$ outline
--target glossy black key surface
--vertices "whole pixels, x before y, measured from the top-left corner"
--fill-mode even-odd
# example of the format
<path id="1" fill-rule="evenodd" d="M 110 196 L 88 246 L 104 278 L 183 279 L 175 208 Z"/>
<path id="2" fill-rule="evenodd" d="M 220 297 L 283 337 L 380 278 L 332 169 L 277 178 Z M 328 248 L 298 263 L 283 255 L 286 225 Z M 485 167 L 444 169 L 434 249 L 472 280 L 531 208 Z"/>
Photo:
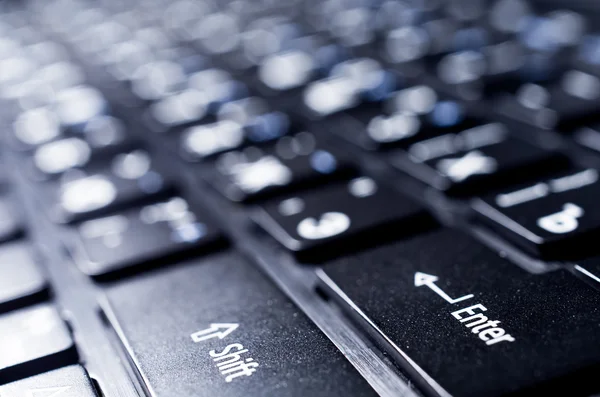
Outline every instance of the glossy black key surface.
<path id="1" fill-rule="evenodd" d="M 51 215 L 57 222 L 74 222 L 102 214 L 126 205 L 147 200 L 166 193 L 172 186 L 160 172 L 155 169 L 150 155 L 145 150 L 136 150 L 116 155 L 110 162 L 81 173 L 75 170 L 72 174 L 66 174 L 56 183 L 48 182 L 46 187 L 56 202 L 50 204 Z"/>
<path id="2" fill-rule="evenodd" d="M 598 56 L 600 47 L 600 35 L 596 34 L 589 34 L 584 36 L 579 44 L 576 54 L 572 60 L 572 62 L 576 68 L 600 77 L 600 57 Z"/>
<path id="3" fill-rule="evenodd" d="M 204 211 L 191 207 L 184 198 L 174 197 L 168 200 L 128 210 L 106 217 L 90 220 L 77 225 L 77 240 L 73 245 L 76 262 L 85 274 L 98 278 L 137 266 L 147 268 L 172 256 L 193 251 L 207 250 L 222 240 L 222 235 Z"/>
<path id="4" fill-rule="evenodd" d="M 367 57 L 349 59 L 337 64 L 326 78 L 314 81 L 307 85 L 302 93 L 301 98 L 293 98 L 284 103 L 285 108 L 292 113 L 313 119 L 319 119 L 333 115 L 340 112 L 355 108 L 362 103 L 375 102 L 381 102 L 395 91 L 404 86 L 404 80 L 403 75 L 385 68 L 377 60 Z"/>
<path id="5" fill-rule="evenodd" d="M 283 136 L 289 132 L 291 122 L 288 116 L 284 113 L 274 110 L 272 106 L 267 103 L 265 99 L 258 97 L 250 97 L 239 100 L 230 102 L 223 105 L 217 113 L 217 119 L 224 121 L 232 121 L 243 127 L 245 142 L 249 144 L 258 144 L 273 141 Z"/>
<path id="6" fill-rule="evenodd" d="M 211 123 L 206 123 L 199 125 L 190 127 L 184 130 L 180 139 L 180 150 L 184 158 L 191 161 L 196 161 L 203 160 L 212 156 L 217 155 L 230 150 L 238 149 L 245 141 L 243 126 L 235 122 L 228 120 L 221 120 Z"/>
<path id="7" fill-rule="evenodd" d="M 112 116 L 100 116 L 92 119 L 86 123 L 82 130 L 78 132 L 75 136 L 80 136 L 88 143 L 93 153 L 97 155 L 112 153 L 132 144 L 134 140 L 133 139 L 127 125 L 120 118 Z"/>
<path id="8" fill-rule="evenodd" d="M 431 88 L 424 85 L 418 85 L 401 90 L 392 94 L 390 99 L 383 105 L 364 105 L 325 121 L 324 128 L 328 129 L 364 148 L 369 150 L 396 147 L 406 147 L 415 142 L 452 132 L 458 132 L 476 126 L 478 123 L 476 119 L 467 115 L 466 110 L 459 102 L 442 97 Z"/>
<path id="9" fill-rule="evenodd" d="M 46 108 L 38 108 L 24 111 L 14 118 L 12 133 L 10 136 L 9 141 L 15 149 L 24 150 L 28 150 L 36 147 L 36 146 L 59 138 L 62 134 L 60 123 L 55 113 Z"/>
<path id="10" fill-rule="evenodd" d="M 109 111 L 106 98 L 96 89 L 86 85 L 79 85 L 70 87 L 57 87 L 57 92 L 52 94 L 51 102 L 27 108 L 14 117 L 13 129 L 10 141 L 17 150 L 31 150 L 40 145 L 69 136 L 78 136 L 86 140 L 91 146 L 97 146 L 102 141 L 113 140 L 117 137 L 115 128 L 119 128 L 120 122 L 108 115 Z M 55 69 L 53 77 L 60 76 L 62 72 L 66 73 L 61 77 L 69 79 L 69 67 L 61 71 Z M 59 65 L 59 69 L 66 65 Z"/>
<path id="11" fill-rule="evenodd" d="M 192 261 L 126 282 L 110 288 L 107 292 L 109 320 L 121 336 L 146 383 L 145 387 L 159 396 L 235 397 L 240 396 L 371 396 L 376 394 L 318 328 L 257 270 L 240 256 L 228 253 L 213 256 L 201 261 Z"/>
<path id="12" fill-rule="evenodd" d="M 288 42 L 297 48 L 281 48 L 277 52 L 262 58 L 257 66 L 256 75 L 252 84 L 258 92 L 266 96 L 284 96 L 297 95 L 301 89 L 311 82 L 329 73 L 332 68 L 349 57 L 349 51 L 345 48 L 324 35 L 312 34 Z M 290 24 L 284 28 L 297 29 L 299 25 L 294 26 Z M 287 73 L 281 74 L 276 71 L 285 69 Z M 256 43 L 260 40 L 257 36 Z"/>
<path id="13" fill-rule="evenodd" d="M 32 307 L 7 313 L 0 316 L 0 352 L 0 384 L 20 379 L 63 366 L 74 363 L 77 357 L 74 343 L 66 325 L 55 308 L 47 304 L 41 304 Z"/>
<path id="14" fill-rule="evenodd" d="M 469 101 L 484 100 L 486 95 L 493 96 L 499 92 L 505 92 L 511 88 L 519 85 L 524 77 L 523 72 L 531 58 L 520 44 L 512 40 L 508 40 L 474 49 L 468 49 L 451 53 L 443 57 L 431 68 L 433 73 L 439 81 L 442 89 L 455 97 Z"/>
<path id="15" fill-rule="evenodd" d="M 23 229 L 20 212 L 15 207 L 13 201 L 7 196 L 0 197 L 0 241 L 6 241 L 14 238 L 23 233 Z"/>
<path id="16" fill-rule="evenodd" d="M 264 148 L 256 146 L 248 147 L 242 150 L 227 152 L 218 157 L 214 163 L 215 172 L 210 182 L 217 190 L 230 200 L 244 202 L 286 192 L 292 189 L 340 178 L 347 176 L 353 172 L 353 167 L 345 153 L 327 148 L 316 140 L 313 134 L 304 131 L 294 135 L 281 138 L 276 144 Z"/>
<path id="17" fill-rule="evenodd" d="M 390 235 L 409 234 L 415 232 L 426 223 L 427 217 L 423 209 L 405 197 L 386 186 L 378 183 L 367 177 L 360 177 L 347 182 L 341 183 L 277 200 L 265 203 L 256 214 L 255 219 L 267 232 L 287 248 L 302 258 L 319 258 L 334 255 L 387 239 Z"/>
<path id="18" fill-rule="evenodd" d="M 565 174 L 558 175 L 554 178 L 474 200 L 473 206 L 482 220 L 506 237 L 536 255 L 546 258 L 575 258 L 583 256 L 588 252 L 595 249 L 595 239 L 600 230 L 600 211 L 598 207 L 598 197 L 600 197 L 600 184 L 598 180 L 598 171 L 594 169 L 577 169 Z"/>
<path id="19" fill-rule="evenodd" d="M 71 137 L 57 140 L 43 144 L 36 148 L 27 165 L 32 176 L 34 178 L 43 180 L 60 174 L 71 169 L 86 166 L 89 162 L 91 158 L 91 148 L 85 141 L 79 138 Z"/>
<path id="20" fill-rule="evenodd" d="M 557 384 L 568 387 L 570 396 L 585 391 L 588 396 L 600 362 L 600 348 L 598 331 L 600 294 L 564 270 L 543 274 L 530 274 L 469 237 L 457 231 L 442 230 L 436 232 L 375 249 L 350 258 L 341 259 L 324 265 L 319 274 L 324 288 L 352 314 L 362 318 L 362 324 L 379 339 L 385 349 L 409 371 L 430 377 L 428 384 L 420 383 L 426 389 L 435 390 L 443 395 L 492 397 L 517 394 L 527 396 L 553 394 Z M 365 316 L 373 325 L 364 323 Z M 412 364 L 405 361 L 408 356 Z"/>
<path id="21" fill-rule="evenodd" d="M 97 395 L 90 379 L 84 368 L 78 365 L 72 365 L 21 380 L 9 383 L 0 387 L 0 396 L 31 397 L 96 397 Z"/>
<path id="22" fill-rule="evenodd" d="M 29 244 L 22 242 L 13 242 L 0 245 L 0 312 L 14 309 L 26 305 L 30 304 L 44 298 L 48 295 L 48 287 L 46 278 L 38 266 L 32 252 L 32 248 Z"/>
<path id="23" fill-rule="evenodd" d="M 393 165 L 438 189 L 451 194 L 462 194 L 480 191 L 499 184 L 524 179 L 531 175 L 545 171 L 550 167 L 560 167 L 561 160 L 554 152 L 546 150 L 510 136 L 505 125 L 498 123 L 492 123 L 470 129 L 457 134 L 448 134 L 413 144 L 405 151 L 399 151 L 391 158 Z"/>
<path id="24" fill-rule="evenodd" d="M 185 158 L 192 161 L 197 161 L 206 159 L 230 150 L 239 149 L 242 145 L 257 144 L 274 141 L 288 133 L 290 122 L 286 114 L 275 111 L 269 111 L 263 103 L 256 98 L 249 98 L 244 100 L 234 102 L 224 105 L 217 121 L 194 126 L 185 129 L 181 135 L 180 150 Z"/>
<path id="25" fill-rule="evenodd" d="M 572 137 L 575 142 L 584 147 L 600 153 L 600 124 L 595 123 L 588 125 L 584 126 L 573 131 Z"/>
<path id="26" fill-rule="evenodd" d="M 172 61 L 168 61 L 160 67 L 174 68 L 178 79 L 177 83 L 181 88 L 172 90 L 168 89 L 161 93 L 155 92 L 159 97 L 143 99 L 151 103 L 144 117 L 151 129 L 160 132 L 176 130 L 198 123 L 203 123 L 214 119 L 215 115 L 224 104 L 244 98 L 248 95 L 246 86 L 241 82 L 233 79 L 229 73 L 223 70 L 215 68 L 209 68 L 186 75 L 182 73 L 181 66 L 174 65 Z M 154 78 L 151 72 L 143 80 L 144 90 L 148 88 L 153 91 Z"/>
<path id="27" fill-rule="evenodd" d="M 502 41 L 473 50 L 464 50 L 449 54 L 440 60 L 435 66 L 435 74 L 442 84 L 440 88 L 458 98 L 469 101 L 486 100 L 503 94 L 516 92 L 523 85 L 528 83 L 543 84 L 550 84 L 559 79 L 569 65 L 569 55 L 561 52 L 548 52 L 532 50 L 510 37 L 507 41 Z"/>
<path id="28" fill-rule="evenodd" d="M 77 168 L 85 168 L 109 159 L 116 154 L 135 148 L 134 140 L 129 136 L 125 126 L 119 119 L 107 116 L 93 119 L 87 123 L 82 132 L 74 133 L 58 139 L 40 145 L 35 148 L 27 162 L 28 171 L 35 180 L 43 180 L 57 177 L 70 170 Z"/>
<path id="29" fill-rule="evenodd" d="M 586 121 L 597 119 L 596 113 L 600 107 L 600 79 L 590 74 L 576 70 L 566 71 L 559 81 L 546 86 L 529 83 L 520 87 L 514 95 L 508 95 L 500 98 L 494 107 L 498 113 L 509 119 L 515 120 L 539 128 L 550 129 L 569 130 Z"/>
<path id="30" fill-rule="evenodd" d="M 158 100 L 149 106 L 147 113 L 145 116 L 148 128 L 157 132 L 167 132 L 181 129 L 196 123 L 206 122 L 212 119 L 212 115 L 207 113 L 206 104 L 201 97 L 201 93 L 190 91 L 178 91 L 170 94 L 165 97 Z"/>

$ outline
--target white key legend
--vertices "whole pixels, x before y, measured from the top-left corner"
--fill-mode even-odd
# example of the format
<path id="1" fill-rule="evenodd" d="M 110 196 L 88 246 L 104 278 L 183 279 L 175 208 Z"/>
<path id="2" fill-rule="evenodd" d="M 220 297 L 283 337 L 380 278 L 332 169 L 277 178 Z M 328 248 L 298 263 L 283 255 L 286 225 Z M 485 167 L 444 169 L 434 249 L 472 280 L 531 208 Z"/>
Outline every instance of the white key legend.
<path id="1" fill-rule="evenodd" d="M 428 287 L 433 291 L 440 296 L 450 304 L 454 304 L 471 298 L 474 296 L 471 294 L 467 295 L 454 299 L 448 295 L 435 284 L 436 281 L 438 281 L 438 277 L 424 273 L 416 272 L 415 274 L 414 281 L 416 288 L 424 285 Z"/>

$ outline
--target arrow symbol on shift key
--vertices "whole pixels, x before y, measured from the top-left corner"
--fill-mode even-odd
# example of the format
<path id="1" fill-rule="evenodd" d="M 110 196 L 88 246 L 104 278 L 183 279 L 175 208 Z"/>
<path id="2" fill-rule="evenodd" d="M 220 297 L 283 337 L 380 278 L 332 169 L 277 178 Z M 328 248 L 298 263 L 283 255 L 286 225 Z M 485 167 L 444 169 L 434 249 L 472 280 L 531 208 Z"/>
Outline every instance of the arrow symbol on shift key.
<path id="1" fill-rule="evenodd" d="M 197 343 L 203 341 L 213 338 L 217 338 L 222 339 L 231 333 L 239 327 L 239 324 L 233 323 L 212 323 L 209 328 L 196 332 L 191 335 L 192 340 Z"/>

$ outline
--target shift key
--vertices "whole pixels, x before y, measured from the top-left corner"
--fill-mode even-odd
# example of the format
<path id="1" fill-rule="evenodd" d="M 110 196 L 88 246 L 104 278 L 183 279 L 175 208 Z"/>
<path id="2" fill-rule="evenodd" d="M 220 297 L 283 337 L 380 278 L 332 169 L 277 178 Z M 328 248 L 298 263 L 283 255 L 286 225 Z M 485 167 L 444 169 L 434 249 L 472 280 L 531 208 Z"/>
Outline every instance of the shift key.
<path id="1" fill-rule="evenodd" d="M 600 293 L 563 269 L 536 275 L 527 272 L 468 236 L 452 230 L 442 230 L 364 252 L 358 255 L 325 264 L 318 272 L 324 289 L 364 326 L 414 379 L 432 394 L 459 397 L 481 397 L 553 395 L 565 385 L 569 396 L 589 395 L 600 390 L 594 374 L 600 369 Z"/>
<path id="2" fill-rule="evenodd" d="M 223 253 L 199 260 L 192 261 L 110 287 L 108 291 L 104 311 L 126 350 L 148 394 L 159 397 L 276 396 L 280 397 L 375 396 L 375 392 L 337 349 L 305 315 L 257 270 L 242 257 L 231 253 Z"/>

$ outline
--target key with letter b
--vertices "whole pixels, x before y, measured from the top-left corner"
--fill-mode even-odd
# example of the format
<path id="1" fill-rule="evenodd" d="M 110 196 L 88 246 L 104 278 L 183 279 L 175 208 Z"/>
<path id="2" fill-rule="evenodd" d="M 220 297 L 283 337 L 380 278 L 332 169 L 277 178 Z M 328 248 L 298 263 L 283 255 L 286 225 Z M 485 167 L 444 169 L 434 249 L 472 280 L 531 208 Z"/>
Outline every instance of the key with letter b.
<path id="1" fill-rule="evenodd" d="M 474 200 L 473 206 L 482 221 L 501 234 L 533 254 L 548 259 L 575 259 L 597 251 L 594 241 L 600 232 L 600 211 L 597 204 L 597 199 L 600 194 L 600 184 L 598 180 L 598 171 L 594 169 L 577 169 L 558 175 L 554 178 Z"/>
<path id="2" fill-rule="evenodd" d="M 563 205 L 563 209 L 556 213 L 542 217 L 537 220 L 537 226 L 551 233 L 558 234 L 564 234 L 572 232 L 578 228 L 579 224 L 578 219 L 584 215 L 584 210 L 575 204 L 571 203 L 567 203 Z"/>

